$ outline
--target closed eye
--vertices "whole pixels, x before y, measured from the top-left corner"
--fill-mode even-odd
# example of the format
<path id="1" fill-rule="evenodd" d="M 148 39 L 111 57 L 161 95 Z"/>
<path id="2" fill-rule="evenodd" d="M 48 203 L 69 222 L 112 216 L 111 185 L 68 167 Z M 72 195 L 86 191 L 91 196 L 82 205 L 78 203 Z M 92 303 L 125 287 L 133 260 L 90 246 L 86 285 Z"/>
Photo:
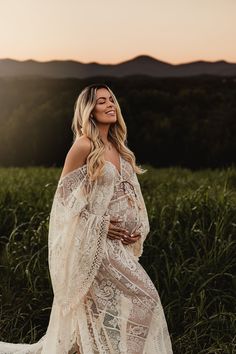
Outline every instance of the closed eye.
<path id="1" fill-rule="evenodd" d="M 102 104 L 106 102 L 107 101 L 100 101 L 97 103 Z M 111 100 L 114 104 L 114 102 L 113 98 L 110 98 L 110 102 Z"/>

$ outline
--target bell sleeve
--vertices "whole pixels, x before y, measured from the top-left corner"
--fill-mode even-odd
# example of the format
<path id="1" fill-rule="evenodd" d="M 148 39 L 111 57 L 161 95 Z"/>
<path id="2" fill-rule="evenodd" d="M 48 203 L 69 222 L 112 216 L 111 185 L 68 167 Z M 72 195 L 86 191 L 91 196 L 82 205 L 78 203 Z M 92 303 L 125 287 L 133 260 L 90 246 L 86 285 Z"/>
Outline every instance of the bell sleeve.
<path id="1" fill-rule="evenodd" d="M 141 236 L 134 244 L 133 251 L 135 256 L 139 259 L 143 252 L 143 248 L 144 242 L 147 236 L 150 231 L 150 227 L 148 215 L 144 199 L 142 193 L 139 181 L 137 177 L 136 173 L 133 173 L 132 183 L 134 187 L 137 199 L 139 214 L 140 225 L 137 230 L 138 231 L 140 232 Z"/>
<path id="2" fill-rule="evenodd" d="M 59 180 L 53 201 L 49 222 L 48 245 L 48 258 L 50 275 L 54 294 L 54 299 L 60 306 L 61 310 L 64 315 L 74 308 L 86 294 L 90 287 L 101 264 L 104 254 L 105 245 L 110 221 L 110 216 L 104 212 L 99 213 L 93 213 L 91 199 L 96 193 L 97 202 L 101 201 L 104 195 L 103 190 L 96 185 L 96 182 L 89 182 L 86 170 L 83 166 L 65 175 Z"/>
<path id="3" fill-rule="evenodd" d="M 79 333 L 86 330 L 86 311 L 81 301 L 89 289 L 99 268 L 105 252 L 105 247 L 110 218 L 106 213 L 107 207 L 113 191 L 113 180 L 104 178 L 98 182 L 90 184 L 85 165 L 60 178 L 55 193 L 49 219 L 48 242 L 48 259 L 50 275 L 54 294 L 53 302 L 46 334 L 37 342 L 33 344 L 19 344 L 0 342 L 0 353 L 19 354 L 39 353 L 44 354 L 62 354 L 75 352 L 78 341 L 81 337 Z"/>

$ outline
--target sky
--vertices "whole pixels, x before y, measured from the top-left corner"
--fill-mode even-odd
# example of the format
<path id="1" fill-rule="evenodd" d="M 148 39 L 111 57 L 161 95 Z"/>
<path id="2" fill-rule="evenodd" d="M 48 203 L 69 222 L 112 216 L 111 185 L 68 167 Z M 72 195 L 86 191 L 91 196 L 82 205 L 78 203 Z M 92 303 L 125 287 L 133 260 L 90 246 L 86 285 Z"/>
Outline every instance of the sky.
<path id="1" fill-rule="evenodd" d="M 173 64 L 177 64 L 200 60 L 206 60 L 210 61 L 223 60 L 236 63 L 236 0 L 0 0 L 0 59 L 9 58 L 20 60 L 34 59 L 42 62 L 52 60 L 76 60 L 84 63 L 95 62 L 106 64 L 114 64 L 131 59 L 139 55 L 149 55 L 159 60 Z"/>

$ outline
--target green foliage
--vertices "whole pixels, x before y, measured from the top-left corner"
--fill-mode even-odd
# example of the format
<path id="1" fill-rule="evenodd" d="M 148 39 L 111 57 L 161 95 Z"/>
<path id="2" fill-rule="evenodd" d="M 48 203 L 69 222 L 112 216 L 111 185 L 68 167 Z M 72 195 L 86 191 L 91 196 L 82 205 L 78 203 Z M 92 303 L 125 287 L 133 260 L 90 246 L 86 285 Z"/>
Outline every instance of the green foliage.
<path id="1" fill-rule="evenodd" d="M 201 354 L 205 353 L 230 354 L 236 351 L 235 333 L 236 319 L 235 312 L 236 278 L 235 274 L 236 258 L 236 170 L 232 168 L 217 170 L 201 170 L 193 172 L 187 169 L 176 168 L 156 169 L 146 164 L 148 172 L 139 176 L 141 186 L 149 215 L 151 230 L 146 240 L 143 254 L 140 261 L 157 288 L 163 305 L 175 353 L 180 354 Z M 48 269 L 47 254 L 47 242 L 49 213 L 59 173 L 58 169 L 30 168 L 24 169 L 16 168 L 2 169 L 0 171 L 0 245 L 1 249 L 0 258 L 1 273 L 0 294 L 0 326 L 1 340 L 16 342 L 20 341 L 33 342 L 37 340 L 46 332 L 53 297 Z"/>
<path id="2" fill-rule="evenodd" d="M 57 173 L 53 170 L 37 168 L 37 169 L 25 168 L 27 169 L 13 168 L 5 169 L 1 168 L 0 173 L 0 264 L 1 269 L 0 300 L 0 330 L 3 341 L 17 342 L 23 340 L 27 342 L 33 342 L 43 334 L 47 325 L 52 303 L 52 292 L 47 260 L 47 241 L 49 214 L 52 200 L 52 196 L 55 189 Z"/>
<path id="3" fill-rule="evenodd" d="M 1 104 L 0 119 L 0 139 L 1 143 L 0 156 L 1 166 L 39 166 L 53 167 L 62 165 L 64 158 L 64 153 L 71 144 L 72 138 L 71 124 L 74 112 L 74 105 L 77 97 L 84 87 L 98 81 L 108 84 L 117 96 L 128 131 L 128 144 L 140 161 L 145 161 L 157 167 L 181 166 L 194 169 L 231 166 L 236 164 L 236 79 L 232 77 L 218 77 L 206 76 L 183 78 L 154 78 L 146 76 L 135 76 L 123 78 L 110 78 L 104 77 L 84 79 L 9 78 L 0 78 L 0 100 Z"/>

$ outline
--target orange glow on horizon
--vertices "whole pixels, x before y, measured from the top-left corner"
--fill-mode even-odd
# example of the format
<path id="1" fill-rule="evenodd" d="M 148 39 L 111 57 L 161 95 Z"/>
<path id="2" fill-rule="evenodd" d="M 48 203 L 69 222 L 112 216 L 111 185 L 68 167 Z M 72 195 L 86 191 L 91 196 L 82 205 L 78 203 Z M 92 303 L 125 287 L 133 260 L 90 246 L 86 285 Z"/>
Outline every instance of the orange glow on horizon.
<path id="1" fill-rule="evenodd" d="M 147 0 L 143 3 L 136 0 L 121 0 L 117 3 L 106 0 L 89 0 L 85 1 L 79 0 L 54 0 L 37 2 L 30 0 L 11 0 L 7 2 L 0 2 L 0 59 L 9 58 L 17 60 L 36 60 L 42 62 L 54 60 L 74 60 L 84 63 L 117 64 L 140 55 L 148 55 L 158 60 L 172 64 L 182 64 L 200 60 L 212 62 L 222 60 L 236 64 L 236 48 L 235 44 L 236 32 L 235 18 L 236 10 L 236 0 L 209 0 L 199 1 L 179 0 L 175 2 L 171 0 Z"/>

